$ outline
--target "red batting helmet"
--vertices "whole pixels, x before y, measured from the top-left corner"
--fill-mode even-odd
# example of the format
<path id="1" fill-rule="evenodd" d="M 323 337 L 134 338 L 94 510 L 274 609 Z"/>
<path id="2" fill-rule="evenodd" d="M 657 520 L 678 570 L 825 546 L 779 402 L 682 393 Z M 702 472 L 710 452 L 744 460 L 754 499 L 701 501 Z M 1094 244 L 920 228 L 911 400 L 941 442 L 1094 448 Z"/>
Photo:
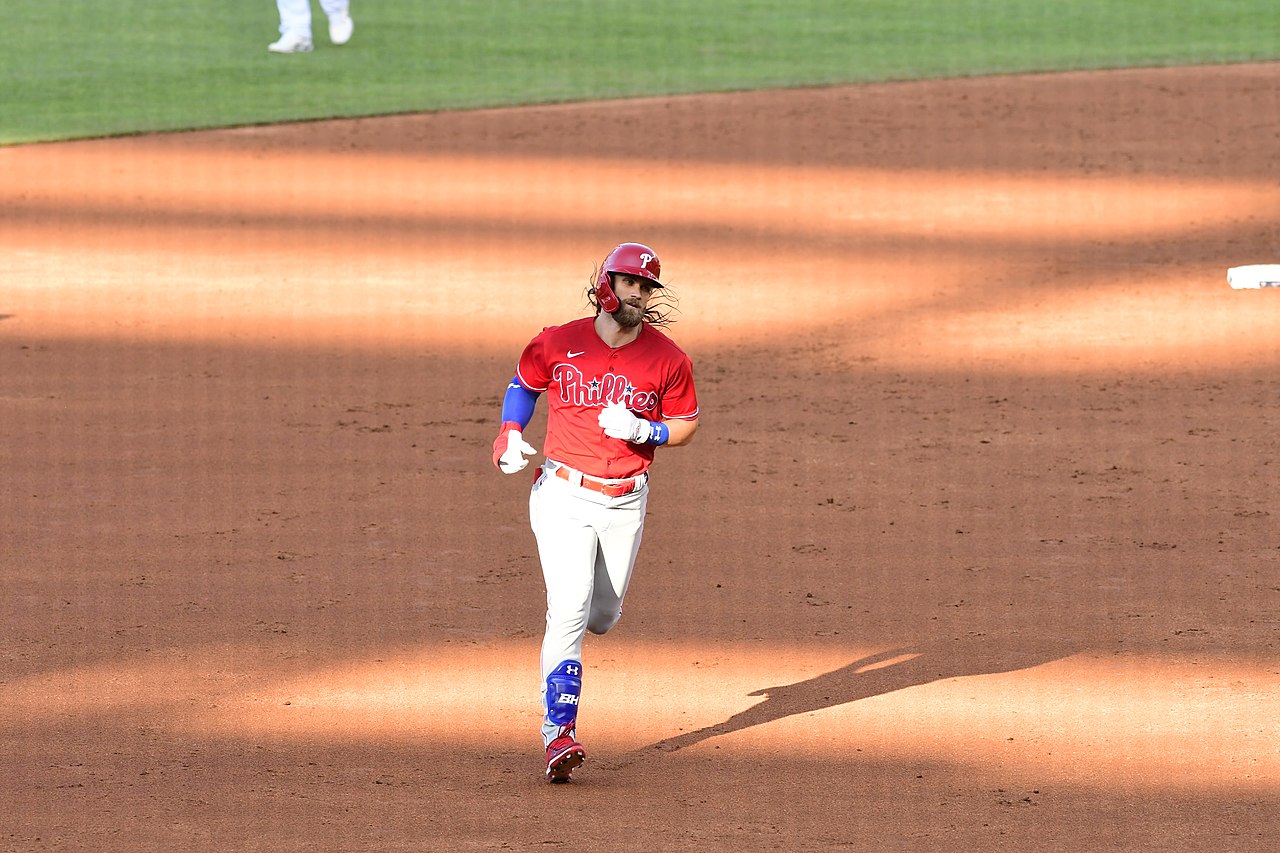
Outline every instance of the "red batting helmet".
<path id="1" fill-rule="evenodd" d="M 596 300 L 601 309 L 607 313 L 618 310 L 620 303 L 611 286 L 611 273 L 622 273 L 643 278 L 652 282 L 655 287 L 664 287 L 659 280 L 661 268 L 659 258 L 651 248 L 639 243 L 623 243 L 612 250 L 602 264 L 595 286 Z"/>

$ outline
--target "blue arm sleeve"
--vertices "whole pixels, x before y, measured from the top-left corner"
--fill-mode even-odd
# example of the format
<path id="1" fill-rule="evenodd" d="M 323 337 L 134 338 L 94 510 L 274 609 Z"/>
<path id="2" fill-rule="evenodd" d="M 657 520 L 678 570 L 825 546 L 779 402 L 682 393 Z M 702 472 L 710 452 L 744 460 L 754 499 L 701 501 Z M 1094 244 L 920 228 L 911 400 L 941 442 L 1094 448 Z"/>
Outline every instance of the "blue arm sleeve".
<path id="1" fill-rule="evenodd" d="M 507 389 L 503 403 L 501 421 L 519 423 L 522 430 L 526 427 L 532 418 L 536 403 L 540 395 L 524 387 L 517 378 L 513 378 Z"/>

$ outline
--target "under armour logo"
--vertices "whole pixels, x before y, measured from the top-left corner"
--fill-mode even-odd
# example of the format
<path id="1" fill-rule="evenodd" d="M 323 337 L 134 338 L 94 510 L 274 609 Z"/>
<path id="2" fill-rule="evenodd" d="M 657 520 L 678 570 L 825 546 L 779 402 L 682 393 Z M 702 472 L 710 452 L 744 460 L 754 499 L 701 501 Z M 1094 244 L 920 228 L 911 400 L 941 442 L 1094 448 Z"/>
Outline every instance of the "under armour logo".
<path id="1" fill-rule="evenodd" d="M 647 268 L 647 264 L 652 261 L 656 259 L 654 255 L 647 253 L 641 253 L 640 256 L 642 269 Z"/>
<path id="2" fill-rule="evenodd" d="M 576 676 L 580 674 L 580 667 L 575 665 L 567 665 L 566 668 L 566 674 Z"/>

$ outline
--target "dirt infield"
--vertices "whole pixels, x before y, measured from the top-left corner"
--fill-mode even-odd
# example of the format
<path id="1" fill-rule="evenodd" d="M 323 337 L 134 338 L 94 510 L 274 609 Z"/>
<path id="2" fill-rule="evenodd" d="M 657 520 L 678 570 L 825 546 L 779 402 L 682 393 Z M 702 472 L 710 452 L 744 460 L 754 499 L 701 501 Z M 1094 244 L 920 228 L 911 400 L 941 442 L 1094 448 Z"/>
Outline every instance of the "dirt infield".
<path id="1" fill-rule="evenodd" d="M 400 117 L 0 149 L 0 451 L 3 464 L 0 846 L 12 850 L 1270 850 L 1280 826 L 1280 380 L 1280 292 L 1229 290 L 1227 266 L 1280 261 L 1280 64 L 966 80 Z M 537 688 L 543 590 L 526 517 L 527 477 L 502 478 L 488 461 L 501 395 L 522 344 L 541 327 L 581 315 L 593 264 L 615 243 L 634 238 L 658 247 L 682 310 L 672 334 L 694 357 L 704 418 L 694 445 L 658 454 L 647 535 L 624 619 L 609 637 L 588 639 L 580 734 L 591 756 L 571 787 L 541 782 Z"/>

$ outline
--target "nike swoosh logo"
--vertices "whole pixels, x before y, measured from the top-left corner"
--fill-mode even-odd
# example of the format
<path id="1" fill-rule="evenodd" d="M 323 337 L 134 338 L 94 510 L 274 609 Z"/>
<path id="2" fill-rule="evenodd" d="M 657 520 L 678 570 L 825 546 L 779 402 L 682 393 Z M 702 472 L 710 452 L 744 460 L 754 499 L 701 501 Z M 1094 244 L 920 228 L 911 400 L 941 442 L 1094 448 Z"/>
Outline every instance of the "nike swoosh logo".
<path id="1" fill-rule="evenodd" d="M 567 353 L 567 357 L 571 359 L 582 355 L 586 352 L 584 351 L 577 352 L 569 351 Z"/>

